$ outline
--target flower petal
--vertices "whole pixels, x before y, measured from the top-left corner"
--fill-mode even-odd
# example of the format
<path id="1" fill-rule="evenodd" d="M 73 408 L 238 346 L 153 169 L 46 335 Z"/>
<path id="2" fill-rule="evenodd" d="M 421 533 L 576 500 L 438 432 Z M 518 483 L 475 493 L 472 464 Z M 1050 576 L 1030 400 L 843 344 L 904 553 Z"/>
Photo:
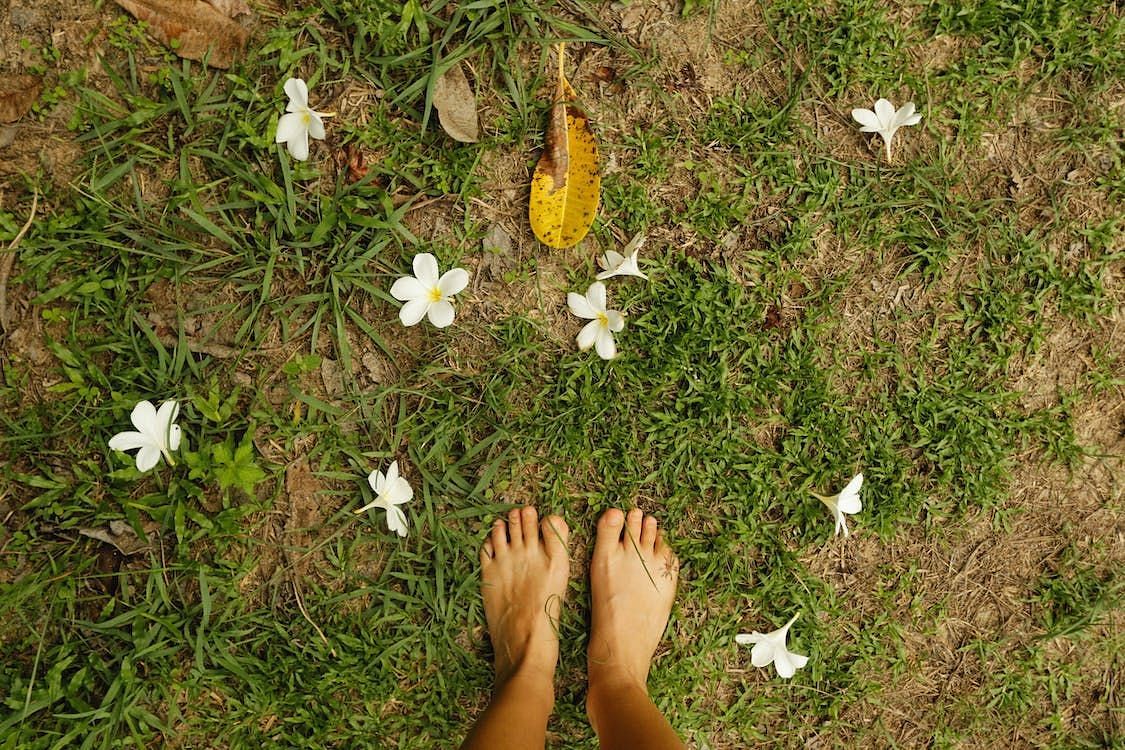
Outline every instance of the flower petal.
<path id="1" fill-rule="evenodd" d="M 377 495 L 381 493 L 384 482 L 384 475 L 379 470 L 373 470 L 368 476 L 368 483 L 372 489 Z"/>
<path id="2" fill-rule="evenodd" d="M 774 659 L 774 646 L 767 640 L 763 640 L 756 643 L 751 652 L 751 663 L 756 667 L 760 668 L 769 665 Z"/>
<path id="3" fill-rule="evenodd" d="M 407 520 L 404 512 L 399 507 L 391 506 L 386 509 L 388 528 L 402 537 L 407 537 Z"/>
<path id="4" fill-rule="evenodd" d="M 603 269 L 607 271 L 614 271 L 624 262 L 625 256 L 614 250 L 607 250 L 604 254 L 598 257 L 598 265 Z"/>
<path id="5" fill-rule="evenodd" d="M 289 98 L 289 103 L 286 111 L 293 112 L 299 109 L 307 108 L 308 104 L 308 89 L 306 84 L 301 78 L 288 78 L 284 84 L 284 90 Z"/>
<path id="6" fill-rule="evenodd" d="M 456 294 L 463 290 L 468 284 L 469 280 L 469 273 L 464 269 L 458 268 L 454 268 L 442 275 L 437 283 L 437 287 L 443 296 L 451 296 Z"/>
<path id="7" fill-rule="evenodd" d="M 299 133 L 293 138 L 286 141 L 287 149 L 292 157 L 299 161 L 303 161 L 307 160 L 309 153 L 308 130 L 303 127 Z"/>
<path id="8" fill-rule="evenodd" d="M 289 113 L 281 116 L 278 122 L 275 138 L 275 143 L 286 143 L 299 137 L 301 132 L 305 130 L 305 126 L 300 115 L 296 113 Z"/>
<path id="9" fill-rule="evenodd" d="M 160 428 L 157 422 L 157 411 L 151 402 L 146 400 L 140 402 L 135 405 L 130 415 L 131 422 L 137 430 L 152 439 L 156 437 L 160 432 Z"/>
<path id="10" fill-rule="evenodd" d="M 126 451 L 152 445 L 150 438 L 141 432 L 129 431 L 115 434 L 108 442 L 109 448 L 116 451 Z"/>
<path id="11" fill-rule="evenodd" d="M 601 329 L 601 323 L 597 320 L 591 320 L 582 328 L 577 337 L 577 343 L 580 350 L 585 351 L 594 346 Z"/>
<path id="12" fill-rule="evenodd" d="M 179 411 L 179 404 L 175 401 L 164 401 L 156 412 L 155 420 L 161 445 L 167 444 L 174 421 Z"/>
<path id="13" fill-rule="evenodd" d="M 862 132 L 877 132 L 880 128 L 880 124 L 878 118 L 872 110 L 856 108 L 851 111 L 852 117 L 864 127 L 860 128 Z"/>
<path id="14" fill-rule="evenodd" d="M 586 293 L 586 299 L 590 304 L 591 308 L 598 312 L 605 312 L 607 308 L 606 288 L 603 283 L 597 281 L 590 285 Z"/>
<path id="15" fill-rule="evenodd" d="M 396 299 L 403 301 L 418 299 L 426 299 L 428 296 L 428 289 L 413 276 L 398 278 L 391 287 L 390 294 Z"/>
<path id="16" fill-rule="evenodd" d="M 849 532 L 846 524 L 846 520 L 844 514 L 840 512 L 837 507 L 834 511 L 836 525 L 835 528 L 835 534 L 839 535 L 842 531 L 845 538 L 849 536 Z"/>
<path id="17" fill-rule="evenodd" d="M 168 447 L 169 451 L 176 451 L 180 446 L 182 438 L 182 431 L 179 425 L 170 425 L 169 434 Z"/>
<path id="18" fill-rule="evenodd" d="M 142 472 L 146 472 L 156 466 L 159 461 L 162 454 L 159 448 L 153 445 L 145 445 L 140 449 L 136 455 L 136 465 L 138 470 Z"/>
<path id="19" fill-rule="evenodd" d="M 735 639 L 736 643 L 744 645 L 760 642 L 764 637 L 763 635 L 757 632 L 746 634 L 736 634 Z"/>
<path id="20" fill-rule="evenodd" d="M 623 314 L 618 311 L 610 310 L 606 312 L 606 314 L 608 321 L 608 329 L 613 332 L 619 332 L 624 329 L 625 322 L 625 318 Z"/>
<path id="21" fill-rule="evenodd" d="M 308 131 L 310 136 L 316 139 L 323 140 L 326 136 L 324 124 L 319 113 L 309 110 Z"/>
<path id="22" fill-rule="evenodd" d="M 394 484 L 399 477 L 399 474 L 397 464 L 397 460 L 394 460 L 388 467 L 385 477 L 385 485 L 390 486 Z"/>
<path id="23" fill-rule="evenodd" d="M 429 309 L 431 302 L 426 298 L 417 298 L 407 301 L 400 309 L 399 314 L 400 320 L 404 326 L 410 327 L 419 323 L 426 315 Z"/>
<path id="24" fill-rule="evenodd" d="M 453 323 L 455 316 L 455 311 L 453 305 L 449 302 L 443 299 L 431 304 L 428 311 L 428 317 L 431 324 L 438 328 L 444 328 L 449 326 Z"/>
<path id="25" fill-rule="evenodd" d="M 439 268 L 435 256 L 429 253 L 419 253 L 413 258 L 412 265 L 416 277 L 427 289 L 436 285 L 439 278 Z"/>
<path id="26" fill-rule="evenodd" d="M 597 311 L 592 308 L 587 299 L 583 296 L 570 291 L 567 295 L 567 305 L 572 314 L 578 317 L 586 319 L 593 319 L 597 318 Z"/>
<path id="27" fill-rule="evenodd" d="M 874 110 L 882 129 L 887 129 L 893 127 L 895 115 L 895 109 L 891 102 L 884 98 L 880 98 L 875 103 Z"/>
<path id="28" fill-rule="evenodd" d="M 781 678 L 786 679 L 792 678 L 796 670 L 788 651 L 783 648 L 775 651 L 773 663 L 778 674 Z"/>
<path id="29" fill-rule="evenodd" d="M 394 483 L 389 483 L 387 493 L 387 501 L 389 505 L 400 505 L 410 501 L 413 497 L 413 489 L 404 478 L 398 477 Z"/>
<path id="30" fill-rule="evenodd" d="M 803 668 L 808 663 L 808 656 L 797 654 L 792 652 L 788 652 L 789 658 L 797 669 Z"/>
<path id="31" fill-rule="evenodd" d="M 595 342 L 595 348 L 598 355 L 604 360 L 612 360 L 617 354 L 617 350 L 613 335 L 607 327 L 600 327 L 597 338 Z"/>
<path id="32" fill-rule="evenodd" d="M 851 514 L 859 513 L 862 509 L 862 504 L 860 493 L 863 481 L 863 476 L 861 472 L 855 476 L 841 492 L 838 499 L 837 506 L 841 512 Z"/>

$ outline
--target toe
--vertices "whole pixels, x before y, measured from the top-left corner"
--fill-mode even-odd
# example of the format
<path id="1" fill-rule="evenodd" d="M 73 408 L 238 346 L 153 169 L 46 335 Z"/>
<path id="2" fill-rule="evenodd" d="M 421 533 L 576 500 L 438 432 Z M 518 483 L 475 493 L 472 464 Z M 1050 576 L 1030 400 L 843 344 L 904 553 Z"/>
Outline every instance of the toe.
<path id="1" fill-rule="evenodd" d="M 543 545 L 550 559 L 568 557 L 569 530 L 563 518 L 556 515 L 545 517 L 541 522 L 540 526 Z"/>
<path id="2" fill-rule="evenodd" d="M 656 517 L 651 515 L 644 516 L 639 542 L 641 549 L 651 553 L 655 547 L 658 530 L 658 523 Z"/>
<path id="3" fill-rule="evenodd" d="M 597 532 L 595 546 L 595 553 L 601 552 L 606 553 L 614 546 L 620 542 L 622 530 L 625 522 L 625 515 L 620 509 L 612 508 L 605 511 L 600 518 L 597 525 Z"/>
<path id="4" fill-rule="evenodd" d="M 508 553 L 509 547 L 507 528 L 504 519 L 496 519 L 493 524 L 490 539 L 494 557 L 499 558 Z"/>
<path id="5" fill-rule="evenodd" d="M 523 549 L 524 545 L 523 533 L 521 523 L 521 512 L 520 508 L 513 508 L 508 515 L 508 527 L 511 549 Z"/>
<path id="6" fill-rule="evenodd" d="M 642 527 L 642 523 L 644 516 L 643 512 L 637 508 L 632 508 L 626 516 L 626 520 L 627 538 L 624 542 L 626 549 L 632 548 L 634 544 L 639 546 L 640 542 Z"/>
<path id="7" fill-rule="evenodd" d="M 521 509 L 521 527 L 523 534 L 523 541 L 528 550 L 538 550 L 539 546 L 539 537 L 540 531 L 539 527 L 537 510 L 533 507 L 528 506 Z"/>

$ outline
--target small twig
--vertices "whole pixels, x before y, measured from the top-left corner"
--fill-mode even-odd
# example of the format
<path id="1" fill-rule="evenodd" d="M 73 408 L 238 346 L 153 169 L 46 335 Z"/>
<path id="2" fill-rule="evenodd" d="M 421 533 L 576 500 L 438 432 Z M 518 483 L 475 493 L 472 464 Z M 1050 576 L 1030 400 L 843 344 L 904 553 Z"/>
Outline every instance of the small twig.
<path id="1" fill-rule="evenodd" d="M 291 583 L 293 587 L 297 604 L 301 613 L 306 620 L 315 630 L 325 645 L 329 647 L 330 653 L 333 657 L 337 656 L 335 650 L 331 647 L 327 638 L 317 623 L 312 620 L 305 607 L 297 580 L 291 579 Z"/>
<path id="2" fill-rule="evenodd" d="M 0 260 L 0 328 L 6 333 L 10 327 L 10 321 L 7 304 L 7 284 L 15 259 L 15 251 L 19 243 L 29 230 L 36 214 L 38 199 L 37 185 L 34 189 L 31 209 L 27 220 L 15 237 L 8 246 L 3 256 Z"/>

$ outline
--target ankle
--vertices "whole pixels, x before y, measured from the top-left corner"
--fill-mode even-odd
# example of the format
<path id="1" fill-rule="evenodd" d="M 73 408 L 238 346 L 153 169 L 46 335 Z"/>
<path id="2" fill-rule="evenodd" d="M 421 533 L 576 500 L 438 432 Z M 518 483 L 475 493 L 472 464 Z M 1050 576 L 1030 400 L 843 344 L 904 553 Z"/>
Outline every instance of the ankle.
<path id="1" fill-rule="evenodd" d="M 544 706 L 548 709 L 552 708 L 555 700 L 554 683 L 554 669 L 548 669 L 525 662 L 515 667 L 505 674 L 497 673 L 495 693 L 510 692 L 519 696 L 521 701 L 538 706 Z"/>
<path id="2" fill-rule="evenodd" d="M 646 681 L 622 668 L 589 668 L 588 686 L 586 696 L 586 712 L 592 724 L 596 727 L 600 719 L 605 713 L 613 711 L 615 706 L 620 706 L 627 702 L 627 696 L 632 695 L 648 696 Z"/>

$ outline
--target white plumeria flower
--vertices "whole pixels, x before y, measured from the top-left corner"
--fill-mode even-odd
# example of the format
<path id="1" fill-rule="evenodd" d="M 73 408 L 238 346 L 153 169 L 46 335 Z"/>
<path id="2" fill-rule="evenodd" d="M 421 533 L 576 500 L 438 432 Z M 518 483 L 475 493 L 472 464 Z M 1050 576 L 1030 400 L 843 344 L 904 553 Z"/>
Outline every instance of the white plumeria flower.
<path id="1" fill-rule="evenodd" d="M 397 460 L 390 464 L 385 475 L 379 471 L 372 471 L 368 477 L 368 481 L 376 496 L 373 501 L 353 512 L 358 514 L 372 508 L 385 509 L 388 528 L 402 537 L 407 536 L 407 522 L 405 514 L 398 506 L 410 501 L 414 495 L 410 484 L 398 473 Z"/>
<path id="2" fill-rule="evenodd" d="M 286 113 L 278 121 L 275 142 L 279 144 L 284 143 L 292 157 L 300 161 L 307 160 L 309 153 L 309 137 L 324 140 L 325 130 L 322 118 L 334 116 L 333 113 L 315 111 L 308 106 L 308 89 L 305 82 L 298 78 L 288 78 L 283 87 L 289 98 Z"/>
<path id="3" fill-rule="evenodd" d="M 785 680 L 791 678 L 797 669 L 803 668 L 807 663 L 809 657 L 788 651 L 786 643 L 788 630 L 800 615 L 800 611 L 781 628 L 765 635 L 757 631 L 747 634 L 738 634 L 735 639 L 738 644 L 755 644 L 751 652 L 751 663 L 756 667 L 761 668 L 773 663 L 778 675 Z"/>
<path id="4" fill-rule="evenodd" d="M 136 466 L 139 471 L 146 472 L 156 466 L 162 455 L 171 466 L 176 465 L 171 454 L 178 449 L 182 438 L 181 428 L 174 423 L 178 415 L 180 405 L 175 401 L 164 401 L 158 410 L 151 402 L 144 400 L 135 405 L 131 413 L 131 420 L 136 430 L 117 433 L 109 441 L 108 445 L 112 450 L 123 451 L 139 449 L 136 455 Z"/>
<path id="5" fill-rule="evenodd" d="M 462 268 L 454 268 L 439 276 L 439 268 L 435 257 L 428 253 L 420 253 L 413 258 L 414 277 L 402 277 L 395 281 L 390 291 L 392 296 L 405 303 L 400 309 L 400 320 L 404 326 L 413 326 L 427 316 L 434 327 L 443 328 L 452 324 L 455 314 L 451 298 L 467 286 L 470 274 Z"/>
<path id="6" fill-rule="evenodd" d="M 590 285 L 584 297 L 574 292 L 569 292 L 567 298 L 568 307 L 573 314 L 581 318 L 590 320 L 577 335 L 577 342 L 581 351 L 587 351 L 592 345 L 600 357 L 605 360 L 613 359 L 617 352 L 613 333 L 623 330 L 625 323 L 624 315 L 617 310 L 607 310 L 606 289 L 603 283 L 597 281 Z"/>
<path id="7" fill-rule="evenodd" d="M 838 536 L 842 532 L 846 538 L 849 534 L 845 519 L 845 514 L 858 514 L 862 509 L 860 494 L 864 476 L 860 473 L 853 477 L 844 489 L 836 495 L 827 497 L 812 493 L 817 498 L 828 507 L 833 514 L 836 524 L 835 532 Z"/>
<path id="8" fill-rule="evenodd" d="M 598 265 L 605 270 L 597 274 L 596 279 L 601 280 L 624 275 L 635 276 L 647 280 L 647 276 L 639 270 L 638 254 L 645 241 L 644 234 L 638 234 L 624 247 L 624 254 L 609 249 L 604 255 L 598 257 Z"/>
<path id="9" fill-rule="evenodd" d="M 884 140 L 888 162 L 891 160 L 891 150 L 892 140 L 899 127 L 916 125 L 920 122 L 922 115 L 915 112 L 915 106 L 913 102 L 908 102 L 896 110 L 892 103 L 886 99 L 880 98 L 875 102 L 874 111 L 866 109 L 856 108 L 851 111 L 852 117 L 862 125 L 861 132 L 874 132 L 879 134 Z"/>

